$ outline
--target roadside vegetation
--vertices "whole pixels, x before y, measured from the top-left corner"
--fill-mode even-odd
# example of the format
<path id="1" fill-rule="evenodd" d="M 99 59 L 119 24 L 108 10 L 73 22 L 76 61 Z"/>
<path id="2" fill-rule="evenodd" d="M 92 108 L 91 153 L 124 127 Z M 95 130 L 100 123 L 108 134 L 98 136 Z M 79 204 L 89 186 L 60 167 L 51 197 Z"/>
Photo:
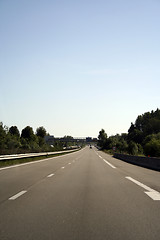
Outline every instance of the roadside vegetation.
<path id="1" fill-rule="evenodd" d="M 46 130 L 43 126 L 37 128 L 35 134 L 32 127 L 28 126 L 27 126 L 20 132 L 17 127 L 18 126 L 12 126 L 9 128 L 6 126 L 1 122 L 0 123 L 0 155 L 11 154 L 20 153 L 41 152 L 47 152 L 60 151 L 65 149 L 75 144 L 73 141 L 73 137 L 69 136 L 65 136 L 63 137 L 63 141 L 56 140 L 53 145 L 47 144 L 44 137 L 49 136 L 49 135 Z"/>
<path id="2" fill-rule="evenodd" d="M 160 157 L 160 110 L 158 109 L 155 111 L 147 112 L 143 114 L 138 116 L 135 122 L 136 123 L 131 123 L 131 125 L 129 129 L 128 128 L 128 133 L 117 134 L 113 136 L 108 137 L 107 134 L 103 128 L 99 133 L 98 140 L 98 146 L 105 151 L 112 154 L 115 152 L 134 155 L 142 155 L 154 157 Z"/>

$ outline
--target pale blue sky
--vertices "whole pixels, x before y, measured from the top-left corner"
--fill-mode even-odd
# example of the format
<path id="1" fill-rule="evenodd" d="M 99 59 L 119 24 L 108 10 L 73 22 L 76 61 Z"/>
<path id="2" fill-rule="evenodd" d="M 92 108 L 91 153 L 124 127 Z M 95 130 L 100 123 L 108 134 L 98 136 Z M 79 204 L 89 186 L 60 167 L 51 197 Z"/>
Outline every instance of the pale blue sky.
<path id="1" fill-rule="evenodd" d="M 89 136 L 97 137 L 100 130 L 104 128 L 108 135 L 127 132 L 130 124 L 136 120 L 137 116 L 147 111 L 156 110 L 160 105 L 160 0 L 154 0 L 83 0 L 79 1 L 67 0 L 0 0 L 0 120 L 9 127 L 16 124 L 20 131 L 29 124 L 35 131 L 38 126 L 44 126 L 49 133 L 58 136 L 69 135 L 83 137 Z"/>

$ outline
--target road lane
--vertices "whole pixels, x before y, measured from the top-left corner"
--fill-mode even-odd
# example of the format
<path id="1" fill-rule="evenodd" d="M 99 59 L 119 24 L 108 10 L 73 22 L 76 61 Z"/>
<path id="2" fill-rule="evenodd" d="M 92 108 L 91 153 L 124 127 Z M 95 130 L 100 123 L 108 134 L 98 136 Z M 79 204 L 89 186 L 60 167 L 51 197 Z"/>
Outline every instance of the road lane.
<path id="1" fill-rule="evenodd" d="M 20 197 L 13 201 L 5 201 L 0 206 L 1 217 L 0 232 L 0 239 L 14 240 L 25 239 L 29 240 L 31 239 L 48 240 L 52 239 L 56 240 L 61 239 L 86 240 L 90 239 L 95 240 L 107 239 L 112 240 L 128 239 L 149 240 L 158 240 L 160 232 L 159 222 L 160 212 L 160 201 L 153 201 L 145 194 L 143 190 L 125 178 L 126 174 L 124 165 L 122 169 L 118 169 L 116 162 L 105 155 L 103 156 L 107 161 L 116 166 L 115 170 L 107 164 L 97 155 L 93 149 L 88 148 L 79 153 L 70 156 L 70 158 L 65 157 L 60 164 L 60 169 L 55 173 L 54 177 L 44 178 L 43 181 L 39 181 L 29 189 L 25 188 L 28 191 Z M 53 160 L 48 167 L 53 169 L 55 164 Z M 66 169 L 61 169 L 64 165 Z M 128 166 L 126 171 L 129 171 Z"/>
<path id="2" fill-rule="evenodd" d="M 24 165 L 18 165 L 18 167 L 8 168 L 5 170 L 0 171 L 0 203 L 1 203 L 7 200 L 8 198 L 24 189 L 27 189 L 31 187 L 44 179 L 50 174 L 52 174 L 56 172 L 62 167 L 66 165 L 67 165 L 71 158 L 73 161 L 74 159 L 80 157 L 83 151 L 84 150 L 80 150 L 80 151 L 61 156 L 50 158 L 42 161 L 34 162 L 34 164 Z"/>
<path id="3" fill-rule="evenodd" d="M 160 172 L 153 170 L 130 164 L 115 158 L 101 151 L 97 151 L 98 154 L 103 158 L 107 160 L 116 167 L 116 170 L 120 173 L 125 176 L 129 176 L 137 180 L 154 189 L 159 192 L 160 192 Z"/>

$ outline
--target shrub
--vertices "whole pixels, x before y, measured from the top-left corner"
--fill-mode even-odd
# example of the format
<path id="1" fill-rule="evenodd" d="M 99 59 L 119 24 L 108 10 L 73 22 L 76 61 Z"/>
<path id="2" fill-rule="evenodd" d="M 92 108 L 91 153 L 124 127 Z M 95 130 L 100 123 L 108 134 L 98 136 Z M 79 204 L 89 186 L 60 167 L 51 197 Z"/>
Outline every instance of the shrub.
<path id="1" fill-rule="evenodd" d="M 145 154 L 153 157 L 160 157 L 160 140 L 154 138 L 152 139 L 147 143 L 146 144 L 144 148 Z"/>

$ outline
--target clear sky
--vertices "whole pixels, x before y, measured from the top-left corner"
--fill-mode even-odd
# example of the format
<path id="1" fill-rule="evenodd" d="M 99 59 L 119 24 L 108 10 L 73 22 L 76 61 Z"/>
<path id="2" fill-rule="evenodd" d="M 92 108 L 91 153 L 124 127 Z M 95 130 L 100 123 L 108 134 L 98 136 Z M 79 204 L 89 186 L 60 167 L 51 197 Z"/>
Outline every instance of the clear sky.
<path id="1" fill-rule="evenodd" d="M 108 135 L 127 132 L 131 122 L 135 122 L 137 116 L 160 107 L 160 0 L 80 0 L 0 0 L 0 120 L 9 127 L 15 125 L 21 130 L 28 125 L 34 128 L 34 132 L 38 126 L 44 126 L 51 135 L 58 136 L 70 135 L 74 137 L 84 137 L 89 136 L 96 137 L 103 127 Z"/>

